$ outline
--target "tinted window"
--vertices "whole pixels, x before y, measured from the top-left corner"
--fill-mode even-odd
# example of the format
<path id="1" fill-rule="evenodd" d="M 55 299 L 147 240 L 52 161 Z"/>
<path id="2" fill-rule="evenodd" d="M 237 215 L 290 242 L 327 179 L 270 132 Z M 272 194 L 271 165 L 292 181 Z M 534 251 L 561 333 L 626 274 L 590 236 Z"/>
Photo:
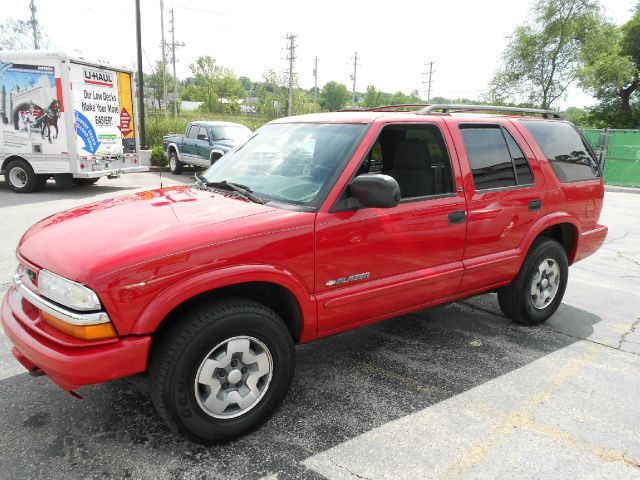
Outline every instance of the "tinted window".
<path id="1" fill-rule="evenodd" d="M 517 184 L 521 185 L 533 183 L 533 177 L 527 160 L 524 154 L 509 132 L 504 129 L 502 129 L 505 138 L 513 161 L 515 166 L 517 179 Z"/>
<path id="2" fill-rule="evenodd" d="M 356 174 L 366 174 L 383 173 L 392 176 L 399 183 L 402 199 L 444 194 L 454 192 L 451 162 L 445 144 L 444 139 L 438 127 L 434 125 L 424 125 L 392 125 L 384 127 L 379 137 L 360 166 Z"/>
<path id="3" fill-rule="evenodd" d="M 477 190 L 516 186 L 516 180 L 510 152 L 502 132 L 499 126 L 483 127 L 474 127 L 461 126 L 461 132 L 466 149 L 473 176 L 474 184 Z"/>
<path id="4" fill-rule="evenodd" d="M 549 161 L 556 175 L 561 182 L 568 182 L 598 178 L 600 174 L 597 163 L 586 143 L 572 125 L 568 123 L 560 122 L 532 121 L 521 121 L 531 133 Z"/>
<path id="5" fill-rule="evenodd" d="M 199 126 L 197 125 L 191 125 L 187 134 L 187 137 L 193 139 L 197 138 L 197 134 L 199 129 Z"/>

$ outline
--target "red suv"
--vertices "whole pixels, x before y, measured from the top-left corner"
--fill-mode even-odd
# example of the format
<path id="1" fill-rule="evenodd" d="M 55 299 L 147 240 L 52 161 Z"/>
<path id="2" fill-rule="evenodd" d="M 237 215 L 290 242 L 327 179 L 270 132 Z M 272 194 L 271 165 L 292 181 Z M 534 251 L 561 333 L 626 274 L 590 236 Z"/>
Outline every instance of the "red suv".
<path id="1" fill-rule="evenodd" d="M 65 390 L 148 371 L 153 401 L 160 415 L 175 430 L 201 442 L 225 440 L 256 427 L 273 411 L 285 395 L 294 371 L 294 345 L 405 313 L 484 292 L 497 291 L 500 308 L 510 318 L 527 326 L 542 323 L 558 309 L 568 281 L 568 266 L 598 250 L 608 231 L 598 222 L 603 200 L 602 168 L 588 143 L 574 126 L 548 112 L 518 109 L 515 113 L 539 114 L 524 116 L 469 113 L 462 110 L 509 111 L 504 107 L 439 105 L 412 112 L 380 111 L 327 113 L 281 119 L 269 123 L 195 179 L 195 184 L 133 194 L 59 213 L 37 223 L 22 238 L 17 251 L 19 267 L 1 308 L 2 323 L 18 360 L 34 374 L 44 373 Z"/>

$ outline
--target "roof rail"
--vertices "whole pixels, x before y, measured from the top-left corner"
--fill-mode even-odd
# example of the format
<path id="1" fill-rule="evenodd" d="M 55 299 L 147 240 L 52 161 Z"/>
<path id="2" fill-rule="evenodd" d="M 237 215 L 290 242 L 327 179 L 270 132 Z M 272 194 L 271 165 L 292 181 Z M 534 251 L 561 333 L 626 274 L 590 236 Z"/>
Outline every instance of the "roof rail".
<path id="1" fill-rule="evenodd" d="M 435 111 L 441 111 L 444 115 L 454 111 L 460 112 L 467 111 L 503 112 L 520 113 L 527 113 L 540 115 L 544 118 L 552 118 L 559 119 L 560 117 L 559 113 L 553 111 L 540 109 L 505 106 L 483 105 L 444 104 L 432 104 L 434 105 L 429 105 L 417 112 L 419 114 L 425 114 L 438 113 Z"/>
<path id="2" fill-rule="evenodd" d="M 428 104 L 397 104 L 395 105 L 387 105 L 369 108 L 363 110 L 366 111 L 380 112 L 393 111 L 400 111 L 427 107 L 430 105 Z"/>

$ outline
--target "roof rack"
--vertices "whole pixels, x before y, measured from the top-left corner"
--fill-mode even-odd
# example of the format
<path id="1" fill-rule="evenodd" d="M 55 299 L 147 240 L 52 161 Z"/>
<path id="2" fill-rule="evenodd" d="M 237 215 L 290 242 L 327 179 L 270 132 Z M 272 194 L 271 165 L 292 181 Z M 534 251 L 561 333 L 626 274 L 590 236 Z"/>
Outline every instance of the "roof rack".
<path id="1" fill-rule="evenodd" d="M 559 113 L 552 111 L 540 109 L 505 106 L 483 105 L 442 104 L 427 105 L 426 107 L 415 113 L 422 114 L 428 114 L 440 112 L 446 115 L 452 111 L 462 112 L 467 111 L 502 112 L 521 113 L 527 113 L 540 115 L 544 118 L 552 118 L 559 119 L 560 117 Z"/>
<path id="2" fill-rule="evenodd" d="M 407 111 L 411 109 L 422 108 L 429 107 L 429 104 L 399 104 L 395 105 L 388 105 L 369 108 L 363 111 L 383 112 L 387 112 L 407 110 Z"/>

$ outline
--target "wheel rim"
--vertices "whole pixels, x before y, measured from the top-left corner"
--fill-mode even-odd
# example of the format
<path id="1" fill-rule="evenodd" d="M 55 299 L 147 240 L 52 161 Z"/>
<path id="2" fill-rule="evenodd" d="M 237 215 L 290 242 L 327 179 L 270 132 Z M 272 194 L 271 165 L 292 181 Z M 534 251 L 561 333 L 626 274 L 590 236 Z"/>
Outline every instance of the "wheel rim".
<path id="1" fill-rule="evenodd" d="M 196 374 L 194 388 L 197 401 L 199 405 L 206 414 L 215 418 L 226 419 L 237 417 L 246 413 L 256 406 L 268 390 L 273 374 L 273 362 L 271 354 L 266 345 L 256 338 L 248 336 L 236 336 L 221 342 L 205 356 Z"/>
<path id="2" fill-rule="evenodd" d="M 11 184 L 18 188 L 23 188 L 27 183 L 28 178 L 27 173 L 22 167 L 13 167 L 9 173 L 9 177 Z"/>
<path id="3" fill-rule="evenodd" d="M 176 160 L 174 155 L 171 155 L 170 160 L 170 167 L 172 171 L 176 170 Z"/>
<path id="4" fill-rule="evenodd" d="M 531 285 L 531 298 L 532 304 L 535 308 L 540 310 L 549 306 L 555 298 L 558 291 L 561 279 L 559 265 L 557 261 L 548 257 L 542 261 L 534 273 Z"/>

